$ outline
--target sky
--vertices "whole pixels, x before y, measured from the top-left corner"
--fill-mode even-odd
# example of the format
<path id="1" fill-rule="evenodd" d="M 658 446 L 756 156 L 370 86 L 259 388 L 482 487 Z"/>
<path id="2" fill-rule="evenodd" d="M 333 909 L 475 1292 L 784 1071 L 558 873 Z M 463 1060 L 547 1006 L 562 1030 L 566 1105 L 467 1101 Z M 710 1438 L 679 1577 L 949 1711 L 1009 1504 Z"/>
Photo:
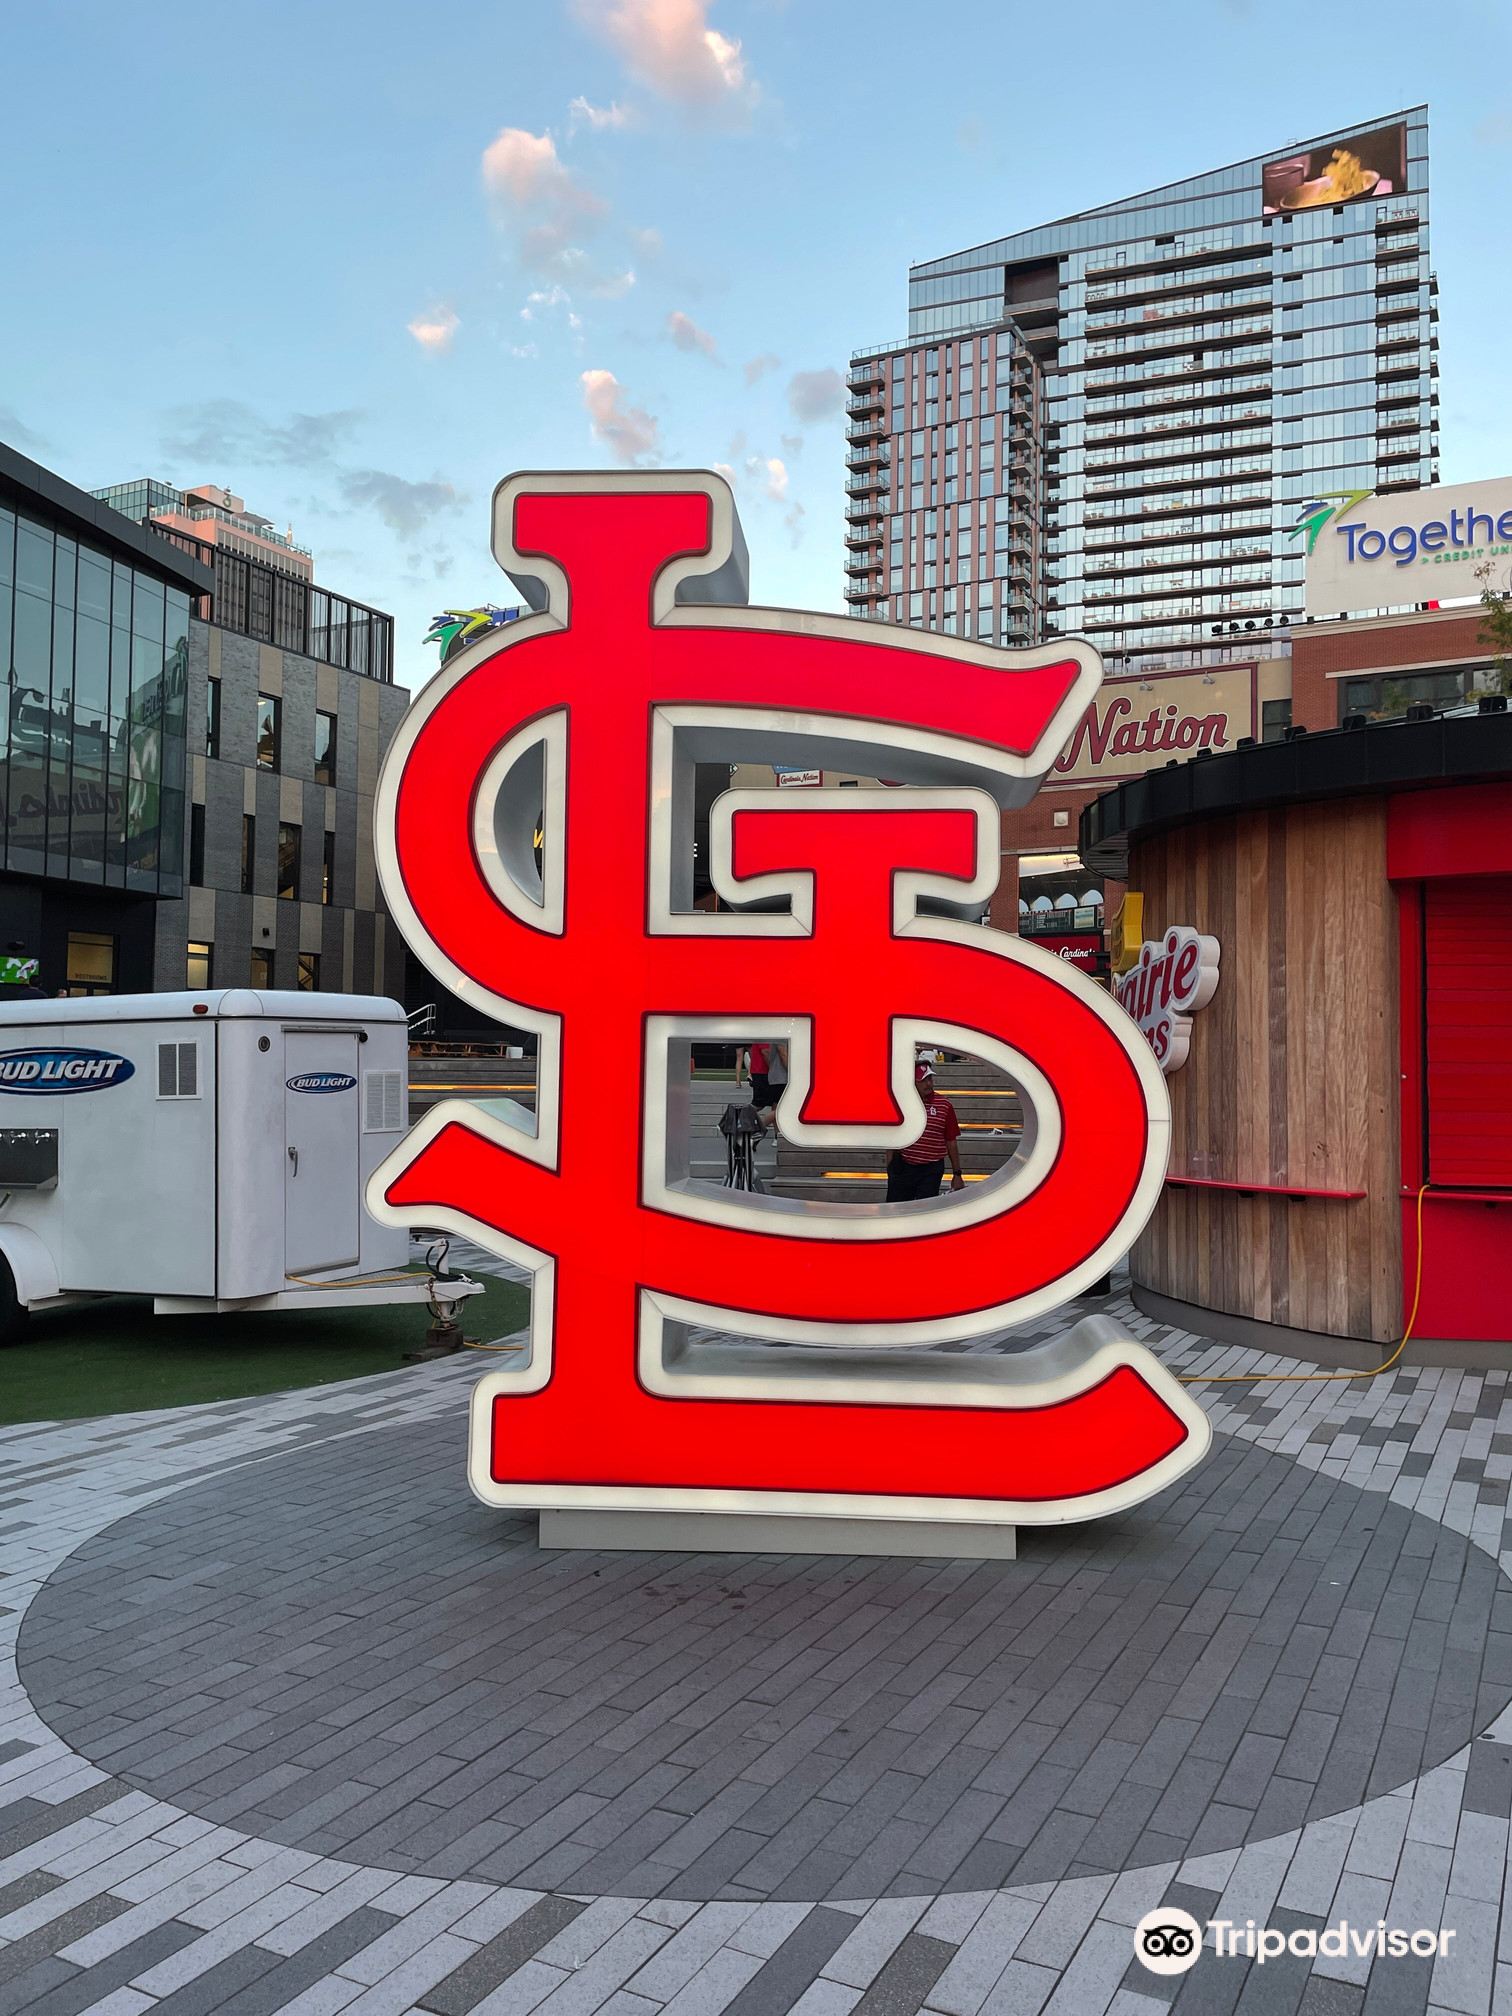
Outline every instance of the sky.
<path id="1" fill-rule="evenodd" d="M 907 265 L 1421 101 L 1431 107 L 1432 251 L 1440 280 L 1443 481 L 1512 472 L 1506 188 L 1512 176 L 1512 4 L 1471 0 L 1447 13 L 1398 3 L 1283 11 L 1255 0 L 1087 0 L 1075 9 L 998 0 L 468 0 L 261 0 L 254 7 L 136 0 L 7 0 L 5 141 L 0 164 L 0 438 L 84 488 L 140 476 L 226 485 L 314 550 L 317 581 L 395 614 L 398 678 L 414 688 L 435 666 L 423 635 L 443 606 L 516 600 L 489 552 L 489 494 L 513 469 L 718 465 L 732 478 L 752 558 L 752 600 L 828 610 L 842 605 L 843 378 L 850 350 L 905 335 Z"/>

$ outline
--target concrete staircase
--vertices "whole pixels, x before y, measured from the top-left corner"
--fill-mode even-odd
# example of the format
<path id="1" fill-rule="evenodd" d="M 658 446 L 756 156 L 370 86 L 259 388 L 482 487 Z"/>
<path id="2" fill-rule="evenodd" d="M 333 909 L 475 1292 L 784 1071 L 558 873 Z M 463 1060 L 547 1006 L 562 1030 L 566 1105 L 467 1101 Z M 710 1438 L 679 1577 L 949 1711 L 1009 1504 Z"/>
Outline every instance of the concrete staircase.
<path id="1" fill-rule="evenodd" d="M 936 1085 L 954 1104 L 962 1125 L 961 1160 L 967 1179 L 996 1171 L 1017 1149 L 1021 1122 L 1020 1104 L 1010 1081 L 993 1067 L 968 1058 L 938 1066 Z M 848 1202 L 879 1202 L 884 1196 L 886 1155 L 880 1151 L 823 1150 L 803 1147 L 767 1134 L 756 1148 L 756 1168 L 770 1194 Z M 411 1120 L 442 1099 L 511 1100 L 535 1110 L 535 1060 L 482 1056 L 411 1055 L 409 1072 Z M 749 1102 L 749 1088 L 729 1080 L 694 1078 L 690 1084 L 691 1166 L 694 1176 L 721 1184 L 727 1168 L 726 1144 L 717 1127 L 726 1104 Z"/>
<path id="2" fill-rule="evenodd" d="M 509 1059 L 496 1055 L 469 1056 L 411 1054 L 409 1061 L 409 1112 L 412 1121 L 441 1100 L 452 1096 L 484 1100 L 509 1098 L 534 1111 L 536 1066 L 534 1058 Z"/>
<path id="3" fill-rule="evenodd" d="M 1010 1080 L 995 1068 L 972 1058 L 937 1065 L 936 1088 L 952 1101 L 962 1128 L 960 1150 L 962 1168 L 968 1182 L 997 1170 L 1017 1150 L 1022 1120 L 1019 1100 Z M 884 1199 L 886 1152 L 804 1148 L 784 1140 L 778 1142 L 776 1178 L 769 1186 L 775 1194 L 835 1202 L 878 1202 Z"/>
<path id="4" fill-rule="evenodd" d="M 411 1055 L 409 1062 L 410 1116 L 412 1121 L 441 1100 L 460 1097 L 484 1103 L 507 1098 L 533 1111 L 536 1099 L 534 1058 L 514 1060 L 491 1056 Z M 694 1078 L 690 1084 L 691 1172 L 698 1178 L 723 1183 L 727 1167 L 726 1143 L 717 1126 L 727 1103 L 749 1103 L 750 1089 L 728 1080 Z M 757 1145 L 756 1170 L 769 1185 L 776 1176 L 777 1147 L 769 1134 Z"/>

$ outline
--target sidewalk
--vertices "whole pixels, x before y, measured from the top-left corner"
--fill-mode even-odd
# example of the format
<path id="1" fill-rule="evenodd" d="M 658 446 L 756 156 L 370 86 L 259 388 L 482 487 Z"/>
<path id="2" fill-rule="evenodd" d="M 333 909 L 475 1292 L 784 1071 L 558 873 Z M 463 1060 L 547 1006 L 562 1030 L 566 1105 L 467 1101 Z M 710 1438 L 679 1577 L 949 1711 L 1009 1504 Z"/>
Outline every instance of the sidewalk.
<path id="1" fill-rule="evenodd" d="M 1018 1563 L 906 1563 L 766 1557 L 540 1555 L 527 1522 L 474 1505 L 461 1478 L 464 1398 L 482 1362 L 473 1356 L 338 1387 L 179 1411 L 0 1431 L 0 2013 L 239 2012 L 603 2016 L 848 2016 L 1155 2016 L 1158 2011 L 1446 2012 L 1476 2016 L 1512 2006 L 1512 1917 L 1503 1929 L 1512 1787 L 1512 1588 L 1506 1582 L 1512 1409 L 1505 1375 L 1410 1369 L 1373 1382 L 1198 1388 L 1220 1434 L 1210 1463 L 1155 1504 L 1098 1526 L 1024 1532 Z M 1271 1927 L 1453 1927 L 1447 1958 L 1201 1959 L 1188 1975 L 1160 1978 L 1134 1959 L 1132 1928 L 1155 1905 Z M 1114 1298 L 1108 1305 L 1178 1369 L 1228 1373 L 1297 1368 L 1156 1327 Z"/>

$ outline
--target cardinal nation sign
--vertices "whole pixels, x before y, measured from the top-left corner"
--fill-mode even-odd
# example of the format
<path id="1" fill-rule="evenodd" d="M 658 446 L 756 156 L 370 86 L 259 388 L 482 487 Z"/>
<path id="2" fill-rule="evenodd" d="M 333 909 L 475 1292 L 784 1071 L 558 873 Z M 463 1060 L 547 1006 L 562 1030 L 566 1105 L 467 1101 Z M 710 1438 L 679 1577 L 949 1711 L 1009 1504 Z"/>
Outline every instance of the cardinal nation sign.
<path id="1" fill-rule="evenodd" d="M 1079 642 L 1013 652 L 865 621 L 746 606 L 744 546 L 728 486 L 707 472 L 517 475 L 494 495 L 494 551 L 533 612 L 454 654 L 419 696 L 389 749 L 375 815 L 385 898 L 413 950 L 456 995 L 537 1040 L 536 1113 L 449 1102 L 432 1108 L 371 1179 L 369 1206 L 388 1222 L 451 1228 L 530 1270 L 529 1353 L 487 1374 L 473 1396 L 469 1479 L 496 1506 L 1010 1523 L 1086 1518 L 1136 1502 L 1185 1472 L 1208 1447 L 1207 1419 L 1156 1358 L 1105 1316 L 1086 1317 L 1050 1346 L 978 1357 L 932 1351 L 1056 1309 L 1125 1252 L 1158 1201 L 1166 1164 L 1170 1107 L 1152 1050 L 1120 1008 L 1065 961 L 978 922 L 1000 872 L 1000 808 L 1028 801 L 1098 689 L 1099 661 Z M 776 1114 L 786 1140 L 833 1154 L 908 1146 L 926 1125 L 913 1063 L 921 1044 L 982 1058 L 1013 1078 L 1025 1120 L 1017 1152 L 999 1171 L 955 1194 L 898 1204 L 847 1204 L 731 1190 L 691 1174 L 687 1088 L 693 1043 L 784 1043 L 789 1077 Z M 879 786 L 728 790 L 709 816 L 709 872 L 722 907 L 693 907 L 694 764 L 794 766 L 890 779 Z"/>
<path id="2" fill-rule="evenodd" d="M 1055 761 L 1049 785 L 1107 781 L 1140 774 L 1174 759 L 1183 761 L 1202 751 L 1218 752 L 1233 748 L 1241 736 L 1257 735 L 1257 667 L 1253 662 L 1215 666 L 1205 673 L 1156 674 L 1104 682 Z"/>

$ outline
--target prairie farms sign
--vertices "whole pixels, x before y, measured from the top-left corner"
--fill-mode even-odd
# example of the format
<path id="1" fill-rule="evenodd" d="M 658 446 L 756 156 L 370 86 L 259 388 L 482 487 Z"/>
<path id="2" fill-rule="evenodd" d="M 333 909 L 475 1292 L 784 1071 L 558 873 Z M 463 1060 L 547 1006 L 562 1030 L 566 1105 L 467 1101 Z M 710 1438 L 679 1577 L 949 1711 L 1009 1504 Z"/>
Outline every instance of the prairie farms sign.
<path id="1" fill-rule="evenodd" d="M 1142 943 L 1137 963 L 1115 982 L 1115 997 L 1147 1036 L 1163 1072 L 1169 1073 L 1185 1063 L 1189 1048 L 1193 1015 L 1210 1001 L 1219 981 L 1220 941 L 1188 926 L 1172 926 L 1159 941 Z"/>
<path id="2" fill-rule="evenodd" d="M 1232 748 L 1240 737 L 1257 733 L 1256 665 L 1216 665 L 1208 672 L 1179 673 L 1106 681 L 1072 734 L 1047 781 L 1048 785 L 1107 781 L 1144 772 L 1205 750 L 1220 752 Z"/>

